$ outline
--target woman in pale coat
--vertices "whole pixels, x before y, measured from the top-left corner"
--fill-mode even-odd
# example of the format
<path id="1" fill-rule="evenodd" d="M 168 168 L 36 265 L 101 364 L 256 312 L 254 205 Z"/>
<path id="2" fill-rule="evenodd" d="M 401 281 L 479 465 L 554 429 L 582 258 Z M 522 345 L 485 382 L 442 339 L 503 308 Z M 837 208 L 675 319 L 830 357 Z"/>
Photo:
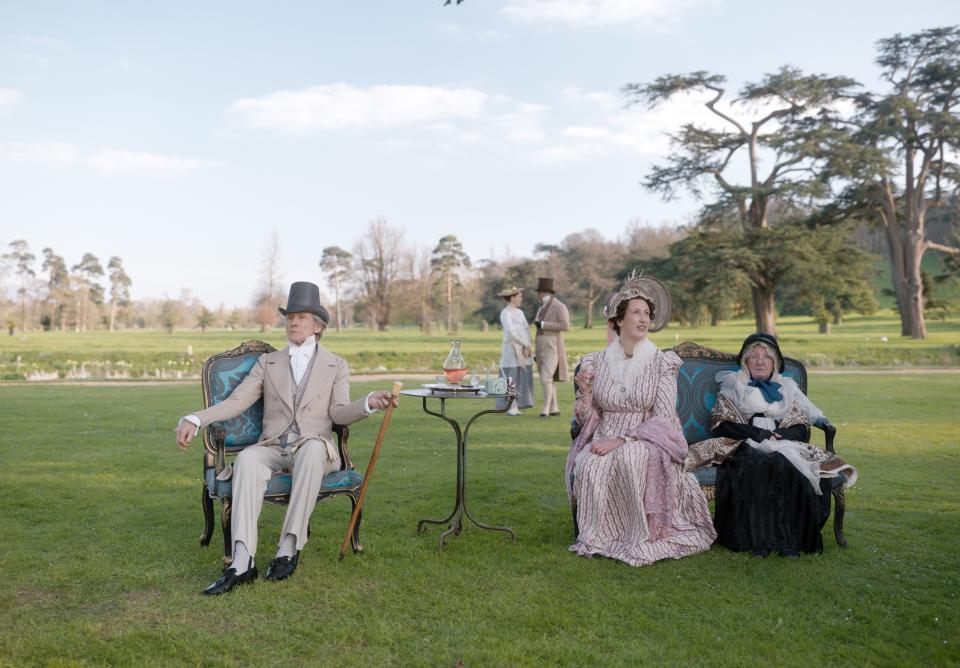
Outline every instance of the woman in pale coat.
<path id="1" fill-rule="evenodd" d="M 512 379 L 515 385 L 517 396 L 511 403 L 506 415 L 515 416 L 520 414 L 519 409 L 532 407 L 534 403 L 531 345 L 529 326 L 520 306 L 523 298 L 522 289 L 512 286 L 496 294 L 508 303 L 500 314 L 500 322 L 503 332 L 503 341 L 500 362 L 501 371 L 508 379 Z M 506 399 L 498 399 L 497 409 L 507 408 Z"/>

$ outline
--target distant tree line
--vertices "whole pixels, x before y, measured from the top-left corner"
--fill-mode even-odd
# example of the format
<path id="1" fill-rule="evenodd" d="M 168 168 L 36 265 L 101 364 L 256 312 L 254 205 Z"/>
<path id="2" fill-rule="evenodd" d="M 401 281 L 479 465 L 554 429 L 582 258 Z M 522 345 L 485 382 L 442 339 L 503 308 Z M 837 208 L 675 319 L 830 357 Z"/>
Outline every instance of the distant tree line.
<path id="1" fill-rule="evenodd" d="M 636 220 L 625 223 L 623 234 L 610 240 L 592 228 L 568 235 L 556 243 L 538 242 L 530 256 L 470 259 L 455 234 L 443 235 L 431 249 L 405 243 L 403 231 L 382 218 L 371 221 L 349 251 L 334 245 L 322 249 L 315 280 L 323 286 L 333 329 L 362 326 L 378 330 L 414 325 L 426 333 L 496 325 L 505 302 L 494 295 L 509 285 L 527 289 L 522 308 L 531 321 L 538 306 L 534 289 L 540 276 L 554 277 L 559 294 L 587 329 L 603 322 L 604 301 L 625 275 L 638 267 L 665 281 L 672 291 L 674 321 L 699 326 L 752 314 L 753 303 L 748 271 L 763 264 L 763 255 L 779 258 L 775 296 L 779 314 L 810 314 L 825 332 L 850 312 L 871 313 L 877 308 L 874 280 L 878 243 L 866 224 L 849 222 L 823 228 L 795 223 L 796 211 L 775 201 L 769 209 L 772 232 L 760 247 L 747 244 L 738 232 L 696 223 L 686 226 L 652 225 Z M 24 239 L 11 242 L 0 257 L 0 316 L 11 334 L 18 330 L 158 329 L 259 328 L 264 332 L 282 323 L 276 307 L 284 302 L 288 285 L 282 274 L 281 239 L 273 230 L 264 249 L 258 286 L 246 308 L 209 308 L 187 289 L 174 298 L 130 300 L 131 281 L 119 257 L 110 257 L 105 271 L 97 256 L 86 252 L 74 266 L 46 247 L 38 259 Z M 933 299 L 928 306 L 946 313 L 953 305 Z M 940 221 L 941 237 L 947 235 L 953 220 Z M 930 292 L 943 275 L 927 281 Z"/>
<path id="2" fill-rule="evenodd" d="M 258 323 L 256 309 L 227 309 L 221 305 L 217 310 L 210 310 L 188 291 L 183 291 L 177 298 L 151 299 L 135 301 L 130 298 L 131 280 L 120 257 L 110 256 L 105 266 L 97 255 L 86 251 L 75 264 L 69 264 L 65 258 L 50 247 L 43 248 L 38 255 L 23 238 L 8 243 L 0 256 L 0 322 L 11 335 L 18 331 L 69 331 L 80 332 L 97 329 L 112 331 L 131 328 L 162 328 L 171 331 L 179 327 L 206 329 L 210 327 L 251 327 Z"/>

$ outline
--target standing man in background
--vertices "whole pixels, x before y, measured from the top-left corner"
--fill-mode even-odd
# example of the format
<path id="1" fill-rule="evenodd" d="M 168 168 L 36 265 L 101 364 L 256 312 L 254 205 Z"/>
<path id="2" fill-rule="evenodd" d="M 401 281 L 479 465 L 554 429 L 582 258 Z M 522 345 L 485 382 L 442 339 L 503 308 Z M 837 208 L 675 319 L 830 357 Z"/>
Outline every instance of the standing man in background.
<path id="1" fill-rule="evenodd" d="M 566 306 L 555 297 L 554 278 L 540 277 L 538 281 L 537 292 L 541 305 L 535 317 L 534 323 L 537 329 L 536 342 L 536 359 L 540 378 L 543 388 L 543 409 L 539 417 L 555 416 L 560 415 L 556 395 L 555 381 L 564 382 L 568 380 L 568 370 L 565 347 L 562 332 L 569 330 L 570 326 L 569 312 Z"/>

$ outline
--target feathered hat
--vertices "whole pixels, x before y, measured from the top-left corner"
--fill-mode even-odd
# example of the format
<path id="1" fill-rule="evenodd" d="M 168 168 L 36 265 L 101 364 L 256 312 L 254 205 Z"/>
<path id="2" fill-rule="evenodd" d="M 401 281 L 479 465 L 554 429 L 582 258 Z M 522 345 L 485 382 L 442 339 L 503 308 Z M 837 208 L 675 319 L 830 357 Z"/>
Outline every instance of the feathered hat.
<path id="1" fill-rule="evenodd" d="M 643 275 L 642 270 L 635 269 L 627 278 L 619 290 L 608 299 L 603 314 L 609 319 L 616 317 L 617 308 L 622 302 L 637 298 L 644 298 L 654 305 L 654 316 L 649 327 L 649 332 L 656 332 L 664 328 L 670 319 L 672 301 L 668 290 L 662 282 L 652 277 Z"/>

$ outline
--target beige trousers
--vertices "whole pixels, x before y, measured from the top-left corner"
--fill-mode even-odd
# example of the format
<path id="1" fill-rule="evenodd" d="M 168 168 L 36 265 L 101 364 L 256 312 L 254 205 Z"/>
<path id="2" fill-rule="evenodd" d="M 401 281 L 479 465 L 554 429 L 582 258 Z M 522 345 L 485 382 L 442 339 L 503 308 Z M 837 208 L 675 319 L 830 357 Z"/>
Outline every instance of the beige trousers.
<path id="1" fill-rule="evenodd" d="M 557 397 L 557 389 L 555 383 L 551 380 L 549 381 L 542 381 L 543 395 L 543 408 L 542 413 L 552 414 L 559 412 Z"/>
<path id="2" fill-rule="evenodd" d="M 324 476 L 340 468 L 339 454 L 331 460 L 325 443 L 318 440 L 307 440 L 293 453 L 288 449 L 277 446 L 249 446 L 238 455 L 233 468 L 233 501 L 231 525 L 233 542 L 243 542 L 251 556 L 255 556 L 257 548 L 257 523 L 263 504 L 263 497 L 269 480 L 274 473 L 286 469 L 292 469 L 292 486 L 290 499 L 280 536 L 280 542 L 289 533 L 296 536 L 296 549 L 300 551 L 307 541 L 307 528 Z"/>

